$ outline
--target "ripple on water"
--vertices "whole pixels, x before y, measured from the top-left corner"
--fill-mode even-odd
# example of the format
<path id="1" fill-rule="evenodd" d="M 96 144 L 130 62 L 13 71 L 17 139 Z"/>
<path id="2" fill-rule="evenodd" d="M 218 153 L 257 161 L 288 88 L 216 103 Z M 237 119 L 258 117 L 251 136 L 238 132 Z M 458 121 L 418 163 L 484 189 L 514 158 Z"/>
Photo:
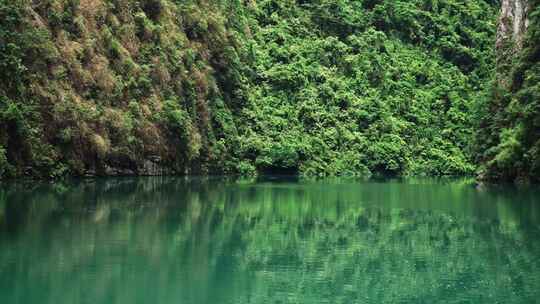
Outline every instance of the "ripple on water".
<path id="1" fill-rule="evenodd" d="M 18 208 L 7 208 L 4 215 L 12 220 L 9 226 L 0 223 L 0 303 L 219 303 L 535 303 L 540 296 L 540 241 L 537 190 L 477 190 L 463 183 L 435 182 L 410 183 L 397 181 L 382 183 L 341 181 L 311 182 L 272 181 L 236 184 L 215 179 L 192 184 L 184 179 L 127 179 L 117 188 L 118 183 L 87 185 L 78 183 L 59 194 L 46 187 L 21 195 L 8 189 L 0 189 L 11 204 L 17 204 Z"/>

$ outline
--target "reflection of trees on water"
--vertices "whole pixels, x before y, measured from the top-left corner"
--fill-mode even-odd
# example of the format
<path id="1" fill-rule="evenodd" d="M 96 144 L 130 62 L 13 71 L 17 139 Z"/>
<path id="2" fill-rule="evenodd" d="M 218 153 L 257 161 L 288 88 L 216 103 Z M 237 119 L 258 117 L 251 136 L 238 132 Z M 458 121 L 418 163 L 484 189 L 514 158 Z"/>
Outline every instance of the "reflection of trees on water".
<path id="1" fill-rule="evenodd" d="M 477 191 L 467 183 L 447 183 L 426 185 L 422 182 L 363 183 L 357 184 L 347 182 L 245 183 L 207 179 L 189 181 L 169 178 L 110 179 L 51 186 L 9 186 L 0 193 L 0 288 L 10 288 L 12 297 L 31 296 L 16 288 L 32 286 L 48 299 L 31 299 L 41 303 L 61 299 L 70 304 L 86 297 L 101 302 L 120 303 L 159 299 L 163 302 L 214 303 L 235 299 L 234 303 L 348 303 L 355 302 L 391 303 L 402 302 L 427 303 L 458 303 L 483 301 L 513 303 L 535 302 L 540 275 L 540 256 L 538 207 L 534 191 L 490 190 Z"/>

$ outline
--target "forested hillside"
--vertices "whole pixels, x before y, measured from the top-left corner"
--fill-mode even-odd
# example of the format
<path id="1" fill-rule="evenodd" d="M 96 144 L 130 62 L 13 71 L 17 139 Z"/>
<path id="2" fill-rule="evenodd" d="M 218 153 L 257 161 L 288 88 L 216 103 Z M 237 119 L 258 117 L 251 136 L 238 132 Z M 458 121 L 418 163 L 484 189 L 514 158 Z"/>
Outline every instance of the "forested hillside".
<path id="1" fill-rule="evenodd" d="M 66 175 L 195 174 L 228 173 L 298 173 L 307 175 L 382 174 L 405 175 L 453 175 L 474 174 L 480 163 L 485 176 L 514 178 L 526 169 L 537 176 L 539 166 L 538 109 L 538 63 L 538 9 L 531 13 L 531 23 L 518 64 L 508 63 L 515 68 L 511 91 L 499 97 L 497 88 L 495 43 L 500 2 L 485 0 L 218 0 L 43 0 L 0 0 L 0 173 L 6 176 L 56 177 Z M 522 168 L 512 171 L 517 160 Z"/>
<path id="2" fill-rule="evenodd" d="M 247 50 L 245 45 L 249 29 L 242 21 L 243 6 L 232 1 L 222 3 L 189 1 L 146 0 L 142 1 L 50 0 L 33 2 L 22 0 L 0 0 L 0 121 L 1 167 L 4 174 L 54 177 L 69 174 L 128 174 L 203 173 L 213 166 L 223 167 L 222 160 L 238 135 L 233 120 L 233 113 L 239 113 L 242 106 Z"/>
<path id="3" fill-rule="evenodd" d="M 424 0 L 388 1 L 320 1 L 258 1 L 252 12 L 251 28 L 254 33 L 255 80 L 250 83 L 249 104 L 245 111 L 248 131 L 242 140 L 241 153 L 257 168 L 287 168 L 310 174 L 350 174 L 370 172 L 393 174 L 427 174 L 444 175 L 467 174 L 474 172 L 470 151 L 474 102 L 482 98 L 482 85 L 489 79 L 494 63 L 493 49 L 498 5 L 484 1 L 428 1 Z"/>

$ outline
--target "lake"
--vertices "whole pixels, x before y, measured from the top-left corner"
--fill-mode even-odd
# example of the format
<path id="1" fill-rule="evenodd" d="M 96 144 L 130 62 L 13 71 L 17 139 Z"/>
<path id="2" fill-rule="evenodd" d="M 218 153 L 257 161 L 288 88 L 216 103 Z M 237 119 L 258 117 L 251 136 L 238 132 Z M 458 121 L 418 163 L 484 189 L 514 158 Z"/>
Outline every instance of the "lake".
<path id="1" fill-rule="evenodd" d="M 53 183 L 8 183 L 0 186 L 0 303 L 71 303 L 184 303 L 188 304 L 299 303 L 522 303 L 538 303 L 540 296 L 540 190 L 534 187 L 518 188 L 510 186 L 476 187 L 470 180 L 430 179 L 343 179 L 305 180 L 296 178 L 270 177 L 255 179 L 146 177 L 77 180 Z"/>

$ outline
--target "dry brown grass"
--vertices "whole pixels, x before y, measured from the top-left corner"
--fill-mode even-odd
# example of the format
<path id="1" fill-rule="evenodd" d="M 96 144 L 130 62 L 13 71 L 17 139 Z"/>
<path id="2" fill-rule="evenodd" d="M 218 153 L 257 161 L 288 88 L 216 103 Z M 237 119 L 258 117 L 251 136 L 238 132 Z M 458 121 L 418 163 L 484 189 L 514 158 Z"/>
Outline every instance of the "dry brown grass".
<path id="1" fill-rule="evenodd" d="M 208 62 L 210 60 L 211 56 L 212 55 L 210 50 L 207 45 L 204 44 L 200 42 L 194 41 L 190 41 L 188 45 L 188 47 L 193 49 L 196 50 L 196 51 L 204 61 Z"/>
<path id="2" fill-rule="evenodd" d="M 100 114 L 95 103 L 91 101 L 84 99 L 79 95 L 72 91 L 69 91 L 70 97 L 73 102 L 76 106 L 79 113 L 80 120 L 87 121 L 92 123 L 96 123 L 100 115 Z"/>
<path id="3" fill-rule="evenodd" d="M 96 40 L 94 39 L 87 39 L 82 42 L 84 51 L 82 60 L 86 63 L 91 63 L 92 59 L 96 56 Z"/>
<path id="4" fill-rule="evenodd" d="M 108 108 L 104 110 L 102 117 L 102 121 L 104 125 L 111 129 L 118 131 L 120 131 L 124 129 L 124 119 L 123 114 L 121 110 L 110 108 Z"/>
<path id="5" fill-rule="evenodd" d="M 98 156 L 99 158 L 103 158 L 106 156 L 110 149 L 110 142 L 99 134 L 96 133 L 90 136 L 90 141 L 94 150 Z"/>
<path id="6" fill-rule="evenodd" d="M 206 71 L 202 71 L 197 68 L 193 67 L 195 68 L 192 68 L 192 77 L 194 78 L 196 86 L 196 90 L 200 98 L 206 96 L 208 92 L 209 85 L 208 78 L 209 71 L 205 70 Z"/>
<path id="7" fill-rule="evenodd" d="M 117 0 L 115 2 L 118 13 L 119 20 L 123 23 L 130 23 L 133 21 L 132 8 L 135 1 L 131 0 Z"/>
<path id="8" fill-rule="evenodd" d="M 74 62 L 78 61 L 78 58 L 82 57 L 84 49 L 82 44 L 76 41 L 70 40 L 67 33 L 63 30 L 58 33 L 56 40 L 56 45 L 60 53 L 62 61 L 68 64 L 74 63 Z"/>
<path id="9" fill-rule="evenodd" d="M 169 71 L 166 65 L 161 61 L 159 57 L 154 57 L 152 60 L 153 69 L 152 74 L 153 74 L 153 78 L 158 81 L 159 84 L 163 86 L 168 84 L 171 80 L 171 76 Z"/>
<path id="10" fill-rule="evenodd" d="M 51 95 L 48 91 L 46 86 L 43 85 L 36 82 L 33 82 L 29 84 L 29 88 L 31 95 L 36 97 L 40 99 L 41 100 L 50 100 Z"/>
<path id="11" fill-rule="evenodd" d="M 115 83 L 115 79 L 113 76 L 113 71 L 109 67 L 109 62 L 107 58 L 103 56 L 95 56 L 92 61 L 90 66 L 90 70 L 94 76 L 94 80 L 98 87 L 102 90 L 108 95 L 112 93 L 114 89 Z"/>
<path id="12" fill-rule="evenodd" d="M 56 121 L 63 121 L 68 122 L 73 125 L 77 125 L 83 122 L 93 123 L 98 116 L 96 105 L 88 100 L 85 100 L 79 95 L 71 89 L 56 88 L 53 93 L 54 98 L 52 110 L 53 116 Z"/>
<path id="13" fill-rule="evenodd" d="M 61 13 L 63 12 L 65 8 L 64 5 L 64 1 L 58 0 L 54 0 L 49 3 L 49 9 L 55 13 Z"/>
<path id="14" fill-rule="evenodd" d="M 79 6 L 79 10 L 82 16 L 84 16 L 91 24 L 95 24 L 96 17 L 100 17 L 105 15 L 107 13 L 106 10 L 106 6 L 103 2 L 102 0 L 80 0 Z"/>
<path id="15" fill-rule="evenodd" d="M 90 71 L 84 68 L 80 63 L 76 63 L 70 67 L 69 74 L 70 72 L 70 79 L 73 85 L 77 90 L 77 91 L 81 92 L 88 88 L 94 84 L 95 84 L 93 76 Z"/>
<path id="16" fill-rule="evenodd" d="M 179 72 L 172 75 L 172 79 L 171 83 L 173 87 L 173 89 L 176 95 L 181 96 L 182 96 L 184 89 L 182 84 L 184 79 L 188 76 L 185 75 L 187 74 L 186 71 L 183 70 Z"/>
<path id="17" fill-rule="evenodd" d="M 140 42 L 138 38 L 135 33 L 136 31 L 135 24 L 129 23 L 131 24 L 125 24 L 121 26 L 119 36 L 120 42 L 124 48 L 128 51 L 131 56 L 136 57 L 139 53 L 140 46 Z"/>
<path id="18" fill-rule="evenodd" d="M 121 27 L 122 25 L 116 15 L 112 13 L 110 13 L 107 15 L 106 22 L 112 29 L 117 29 Z"/>
<path id="19" fill-rule="evenodd" d="M 152 113 L 148 105 L 147 104 L 143 104 L 141 105 L 140 106 L 142 115 L 144 116 L 142 117 L 151 117 Z"/>
<path id="20" fill-rule="evenodd" d="M 149 107 L 150 113 L 159 113 L 163 111 L 163 101 L 161 97 L 155 94 L 152 94 L 148 99 L 148 104 L 147 106 Z"/>
<path id="21" fill-rule="evenodd" d="M 176 6 L 170 4 L 167 0 L 162 0 L 162 5 L 160 15 L 160 23 L 164 26 L 172 26 L 176 27 L 177 25 L 177 16 L 173 8 Z"/>
<path id="22" fill-rule="evenodd" d="M 157 126 L 149 121 L 145 120 L 137 130 L 137 134 L 138 138 L 143 142 L 144 148 L 146 154 L 160 154 L 161 147 L 164 145 L 163 138 L 159 129 Z"/>
<path id="23" fill-rule="evenodd" d="M 33 26 L 39 28 L 47 28 L 45 21 L 32 7 L 28 7 L 28 12 L 31 17 L 31 21 Z"/>
<path id="24" fill-rule="evenodd" d="M 89 56 L 87 52 L 93 52 L 93 48 L 82 44 L 82 43 L 68 39 L 67 34 L 63 31 L 58 32 L 58 38 L 56 41 L 56 46 L 60 54 L 60 59 L 63 64 L 69 73 L 71 79 L 75 88 L 80 91 L 89 86 L 95 83 L 94 79 L 90 71 L 84 68 L 81 59 L 83 60 Z"/>

